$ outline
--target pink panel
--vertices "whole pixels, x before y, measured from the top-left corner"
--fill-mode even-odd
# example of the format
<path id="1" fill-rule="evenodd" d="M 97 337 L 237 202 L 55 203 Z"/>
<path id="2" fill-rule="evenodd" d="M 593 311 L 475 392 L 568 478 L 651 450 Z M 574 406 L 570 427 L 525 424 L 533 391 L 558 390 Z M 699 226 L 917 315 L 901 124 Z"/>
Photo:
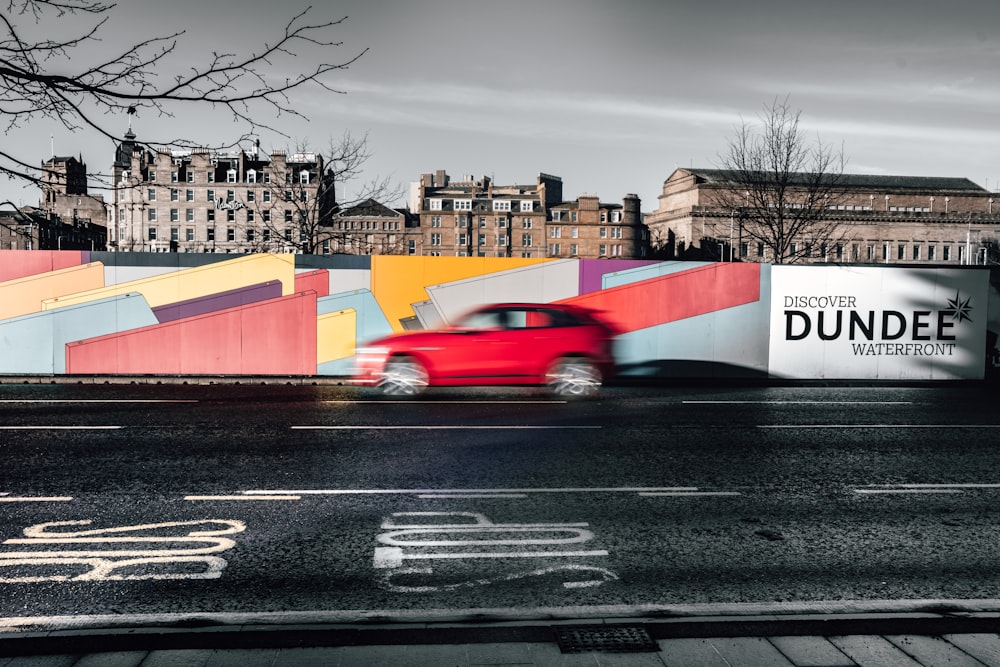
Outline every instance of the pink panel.
<path id="1" fill-rule="evenodd" d="M 71 343 L 66 348 L 67 374 L 84 374 L 249 375 L 258 374 L 311 375 L 316 373 L 317 344 L 316 339 L 316 292 L 308 291 L 288 296 L 124 332 Z"/>
<path id="2" fill-rule="evenodd" d="M 44 251 L 22 250 L 8 250 L 0 252 L 0 282 L 48 272 L 80 265 L 84 263 L 82 251 Z"/>
<path id="3" fill-rule="evenodd" d="M 562 302 L 590 307 L 603 312 L 605 318 L 623 333 L 758 301 L 760 297 L 760 265 L 755 263 L 717 263 L 714 264 L 566 299 Z"/>
<path id="4" fill-rule="evenodd" d="M 322 269 L 295 274 L 295 291 L 299 292 L 312 290 L 316 292 L 318 297 L 322 297 L 329 296 L 329 274 L 327 270 Z"/>

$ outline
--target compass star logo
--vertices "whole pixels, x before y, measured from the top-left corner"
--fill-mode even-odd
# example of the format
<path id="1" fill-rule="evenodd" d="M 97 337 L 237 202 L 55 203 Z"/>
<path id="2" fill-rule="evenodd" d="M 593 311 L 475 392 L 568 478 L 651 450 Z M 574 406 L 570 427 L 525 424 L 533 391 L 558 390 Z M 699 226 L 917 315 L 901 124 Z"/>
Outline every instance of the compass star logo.
<path id="1" fill-rule="evenodd" d="M 943 314 L 951 316 L 952 320 L 960 323 L 964 321 L 972 321 L 970 314 L 973 309 L 970 303 L 972 297 L 968 297 L 963 300 L 958 290 L 954 299 L 949 299 L 947 308 L 942 310 Z"/>

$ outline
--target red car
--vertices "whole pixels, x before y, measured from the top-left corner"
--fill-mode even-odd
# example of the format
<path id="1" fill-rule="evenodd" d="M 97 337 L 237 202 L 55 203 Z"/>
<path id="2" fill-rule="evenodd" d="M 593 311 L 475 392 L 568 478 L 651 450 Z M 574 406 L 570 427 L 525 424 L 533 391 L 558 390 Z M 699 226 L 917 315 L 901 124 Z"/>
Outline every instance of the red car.
<path id="1" fill-rule="evenodd" d="M 360 384 L 377 386 L 389 395 L 415 395 L 430 386 L 503 385 L 546 385 L 559 396 L 584 396 L 594 393 L 614 368 L 612 345 L 616 332 L 589 309 L 571 305 L 507 303 L 484 306 L 473 311 L 445 329 L 398 333 L 373 341 L 357 350 L 355 381 Z"/>

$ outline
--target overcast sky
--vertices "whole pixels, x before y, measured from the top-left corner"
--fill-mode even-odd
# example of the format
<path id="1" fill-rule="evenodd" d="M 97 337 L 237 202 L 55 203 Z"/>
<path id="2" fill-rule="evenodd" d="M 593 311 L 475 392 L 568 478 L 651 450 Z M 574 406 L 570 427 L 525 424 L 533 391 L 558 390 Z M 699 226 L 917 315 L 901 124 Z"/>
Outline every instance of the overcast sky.
<path id="1" fill-rule="evenodd" d="M 593 193 L 608 202 L 619 202 L 626 193 L 639 194 L 645 211 L 655 210 L 663 182 L 676 167 L 716 167 L 737 124 L 758 119 L 765 105 L 787 96 L 792 107 L 802 111 L 802 128 L 844 151 L 850 173 L 966 177 L 992 190 L 1000 190 L 1000 3 L 995 0 L 907 1 L 718 0 L 704 3 L 664 0 L 325 0 L 310 11 L 313 20 L 348 18 L 336 33 L 344 60 L 369 49 L 355 64 L 331 81 L 343 95 L 313 90 L 295 100 L 310 122 L 288 117 L 277 121 L 293 139 L 263 135 L 262 148 L 285 148 L 303 140 L 320 149 L 345 131 L 369 137 L 368 177 L 387 176 L 402 184 L 419 179 L 419 174 L 444 169 L 454 177 L 491 175 L 499 184 L 534 183 L 540 171 L 562 177 L 566 199 Z M 248 49 L 281 33 L 288 20 L 308 3 L 297 0 L 124 0 L 114 9 L 113 35 L 130 40 L 186 29 L 178 50 L 191 59 L 203 59 L 214 50 Z M 57 155 L 81 155 L 92 169 L 108 170 L 114 148 L 87 134 L 70 134 L 56 124 L 40 122 L 3 139 L 34 164 L 48 157 L 51 134 Z M 191 137 L 212 144 L 235 131 L 228 116 L 178 110 L 177 120 Z M 39 194 L 0 181 L 0 194 L 18 203 L 37 204 Z M 132 124 L 140 138 L 161 121 L 141 113 Z"/>

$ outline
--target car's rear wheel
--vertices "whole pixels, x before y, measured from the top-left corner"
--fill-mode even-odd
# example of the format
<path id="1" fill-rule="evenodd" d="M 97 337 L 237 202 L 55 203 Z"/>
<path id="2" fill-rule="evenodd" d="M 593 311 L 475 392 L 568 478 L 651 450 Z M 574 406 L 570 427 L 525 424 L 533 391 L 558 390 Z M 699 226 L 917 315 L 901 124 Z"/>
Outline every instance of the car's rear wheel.
<path id="1" fill-rule="evenodd" d="M 428 375 L 422 364 L 411 356 L 392 356 L 386 363 L 379 386 L 385 395 L 416 395 L 425 390 L 428 385 Z"/>
<path id="2" fill-rule="evenodd" d="M 602 384 L 602 375 L 600 370 L 594 362 L 584 357 L 575 356 L 561 358 L 554 363 L 547 374 L 547 384 L 551 391 L 557 395 L 568 397 L 580 397 L 592 395 L 598 391 Z"/>

